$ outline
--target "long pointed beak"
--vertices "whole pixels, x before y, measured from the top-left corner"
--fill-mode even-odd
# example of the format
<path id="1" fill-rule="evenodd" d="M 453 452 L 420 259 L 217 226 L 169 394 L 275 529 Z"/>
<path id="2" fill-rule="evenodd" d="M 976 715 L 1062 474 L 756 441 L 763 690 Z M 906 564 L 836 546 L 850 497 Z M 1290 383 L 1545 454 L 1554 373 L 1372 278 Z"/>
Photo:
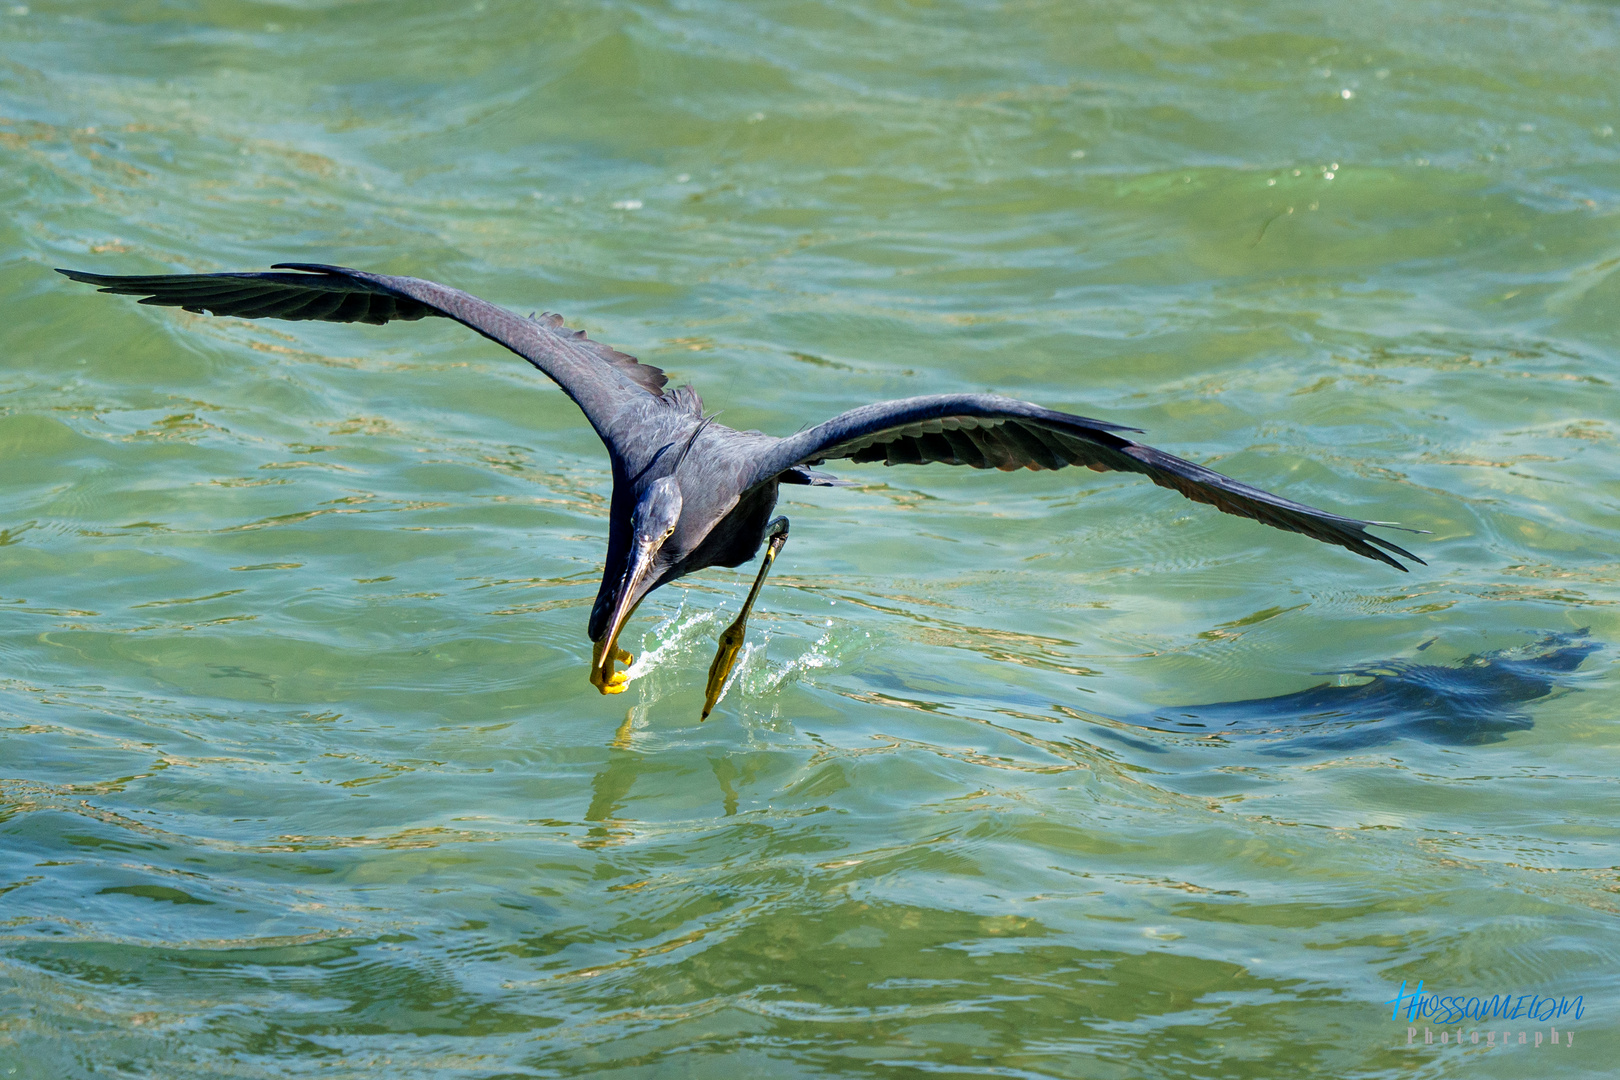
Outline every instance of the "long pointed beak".
<path id="1" fill-rule="evenodd" d="M 603 635 L 593 647 L 591 682 L 605 693 L 610 692 L 609 686 L 622 686 L 625 678 L 613 675 L 612 666 L 619 653 L 617 640 L 623 628 L 646 594 L 644 586 L 653 568 L 657 545 L 650 542 L 637 545 L 615 601 L 608 625 Z"/>

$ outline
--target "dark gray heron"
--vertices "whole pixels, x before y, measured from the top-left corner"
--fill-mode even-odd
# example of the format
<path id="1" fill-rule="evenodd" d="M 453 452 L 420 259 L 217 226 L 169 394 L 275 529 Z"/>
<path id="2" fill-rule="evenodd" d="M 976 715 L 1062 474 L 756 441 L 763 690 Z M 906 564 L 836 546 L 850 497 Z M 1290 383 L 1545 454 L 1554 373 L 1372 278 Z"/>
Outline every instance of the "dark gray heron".
<path id="1" fill-rule="evenodd" d="M 704 718 L 716 703 L 742 646 L 747 619 L 772 562 L 788 536 L 788 520 L 772 516 L 781 484 L 828 486 L 845 482 L 811 468 L 832 459 L 889 465 L 939 463 L 979 468 L 1053 470 L 1070 466 L 1138 473 L 1199 503 L 1338 546 L 1405 571 L 1393 554 L 1423 563 L 1417 556 L 1367 531 L 1368 522 L 1330 513 L 1280 497 L 1124 437 L 1137 429 L 1047 409 L 1031 403 L 989 394 L 931 395 L 865 405 L 787 438 L 731 429 L 703 415 L 701 398 L 690 385 L 667 389 L 664 372 L 567 328 L 558 314 L 522 317 L 464 292 L 422 279 L 378 274 L 323 264 L 284 263 L 269 272 L 128 276 L 58 271 L 107 292 L 143 297 L 139 302 L 222 316 L 380 324 L 434 316 L 451 318 L 518 354 L 555 382 L 578 405 L 609 451 L 613 483 L 605 567 L 587 629 L 594 646 L 589 682 L 604 694 L 622 692 L 628 677 L 613 666 L 634 661 L 617 643 L 623 627 L 649 592 L 687 574 L 713 566 L 739 567 L 766 546 L 762 565 L 738 617 L 722 634 L 708 680 Z"/>

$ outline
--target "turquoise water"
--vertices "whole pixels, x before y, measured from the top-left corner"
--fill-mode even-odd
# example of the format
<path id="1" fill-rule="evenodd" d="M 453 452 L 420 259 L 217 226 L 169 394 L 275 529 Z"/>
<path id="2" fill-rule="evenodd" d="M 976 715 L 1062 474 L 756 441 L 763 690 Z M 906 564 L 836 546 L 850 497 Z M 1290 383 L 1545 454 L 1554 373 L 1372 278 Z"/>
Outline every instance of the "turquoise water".
<path id="1" fill-rule="evenodd" d="M 1603 3 L 610 3 L 63 0 L 0 9 L 0 1074 L 22 1077 L 1000 1076 L 1004 1077 L 1607 1076 L 1620 997 L 1614 693 L 1620 565 L 1615 353 L 1620 349 L 1620 19 Z M 292 259 L 432 277 L 521 310 L 547 309 L 695 385 L 728 425 L 783 434 L 881 397 L 984 388 L 1147 429 L 1150 442 L 1298 500 L 1428 530 L 1410 575 L 1195 505 L 1129 476 L 842 466 L 853 488 L 785 490 L 794 532 L 762 597 L 739 678 L 708 723 L 696 721 L 715 633 L 734 615 L 754 568 L 707 571 L 653 594 L 625 637 L 642 659 L 626 695 L 602 698 L 585 681 L 610 476 L 596 439 L 565 398 L 518 359 L 452 325 L 253 324 L 143 307 L 66 282 L 51 267 L 131 273 L 259 268 Z M 1577 1033 L 1575 1043 L 1410 1047 L 1387 1001 L 1417 980 L 1441 994 L 1583 996 L 1582 1019 L 1482 1027 Z"/>

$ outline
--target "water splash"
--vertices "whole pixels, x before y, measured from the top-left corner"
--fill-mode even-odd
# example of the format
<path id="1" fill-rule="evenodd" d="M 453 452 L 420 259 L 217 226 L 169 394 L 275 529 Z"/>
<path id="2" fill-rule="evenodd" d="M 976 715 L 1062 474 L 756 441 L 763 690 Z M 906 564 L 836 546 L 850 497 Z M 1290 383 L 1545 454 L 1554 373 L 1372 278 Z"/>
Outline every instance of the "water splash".
<path id="1" fill-rule="evenodd" d="M 799 681 L 812 671 L 838 666 L 841 662 L 842 641 L 835 639 L 836 629 L 828 629 L 802 654 L 786 662 L 773 663 L 768 659 L 767 652 L 771 636 L 767 631 L 757 643 L 751 642 L 746 645 L 735 668 L 723 687 L 716 703 L 723 702 L 733 687 L 739 685 L 743 693 L 750 702 L 770 701 L 769 714 L 773 719 L 779 715 L 781 690 L 790 683 Z"/>
<path id="2" fill-rule="evenodd" d="M 633 682 L 663 668 L 672 661 L 681 659 L 694 651 L 692 647 L 698 639 L 709 640 L 703 629 L 716 622 L 720 613 L 713 609 L 686 615 L 687 602 L 684 596 L 675 611 L 643 634 L 641 640 L 641 651 L 634 662 L 626 671 L 628 681 Z M 649 638 L 655 643 L 648 647 Z"/>
<path id="3" fill-rule="evenodd" d="M 640 683 L 639 698 L 628 718 L 633 725 L 644 721 L 650 707 L 673 691 L 699 685 L 712 655 L 722 610 L 710 609 L 689 613 L 685 597 L 673 612 L 643 633 L 636 659 L 626 672 L 629 683 Z M 770 699 L 769 714 L 774 718 L 778 713 L 780 691 L 815 671 L 838 666 L 854 639 L 842 640 L 839 628 L 827 628 L 807 650 L 788 661 L 772 662 L 767 656 L 773 632 L 761 627 L 756 638 L 746 643 L 715 704 L 720 704 L 736 687 L 751 704 Z M 656 677 L 665 672 L 671 673 L 671 679 Z"/>

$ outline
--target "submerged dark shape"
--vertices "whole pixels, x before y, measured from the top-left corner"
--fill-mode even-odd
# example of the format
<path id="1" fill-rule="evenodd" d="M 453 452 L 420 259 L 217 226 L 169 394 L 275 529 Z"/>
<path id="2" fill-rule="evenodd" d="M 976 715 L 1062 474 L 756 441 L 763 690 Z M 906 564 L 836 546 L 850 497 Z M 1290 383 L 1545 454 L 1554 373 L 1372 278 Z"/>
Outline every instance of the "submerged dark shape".
<path id="1" fill-rule="evenodd" d="M 1097 471 L 1129 471 L 1225 512 L 1338 546 L 1404 571 L 1395 554 L 1421 563 L 1417 556 L 1365 530 L 1374 523 L 1329 513 L 1274 495 L 1124 437 L 1138 430 L 989 394 L 930 395 L 863 406 L 785 439 L 725 427 L 702 415 L 702 401 L 690 386 L 669 389 L 663 371 L 566 328 L 557 314 L 526 318 L 465 293 L 427 280 L 378 274 L 323 264 L 284 263 L 267 272 L 114 277 L 66 269 L 58 272 L 107 292 L 143 297 L 139 302 L 231 317 L 378 323 L 435 316 L 453 319 L 523 357 L 558 384 L 580 408 L 607 448 L 614 473 L 606 562 L 588 633 L 594 645 L 590 682 L 605 694 L 623 691 L 627 677 L 613 666 L 633 659 L 616 645 L 621 629 L 647 593 L 686 574 L 712 566 L 735 567 L 753 558 L 768 537 L 772 557 L 787 536 L 787 521 L 771 517 L 781 483 L 824 486 L 841 482 L 811 468 L 829 459 L 896 464 L 939 463 L 1013 471 L 1085 466 Z M 741 614 L 724 636 L 709 679 L 705 717 L 722 691 L 741 643 L 746 619 L 770 562 L 767 557 Z"/>
<path id="2" fill-rule="evenodd" d="M 1131 720 L 1133 725 L 1169 732 L 1267 740 L 1266 753 L 1288 756 L 1317 751 L 1358 749 L 1407 737 L 1444 745 L 1471 745 L 1503 741 L 1509 732 L 1531 728 L 1533 720 L 1521 707 L 1553 694 L 1599 645 L 1582 631 L 1549 635 L 1526 647 L 1470 655 L 1453 667 L 1394 660 L 1338 673 L 1371 680 L 1357 685 L 1324 685 L 1277 697 L 1160 710 Z"/>

